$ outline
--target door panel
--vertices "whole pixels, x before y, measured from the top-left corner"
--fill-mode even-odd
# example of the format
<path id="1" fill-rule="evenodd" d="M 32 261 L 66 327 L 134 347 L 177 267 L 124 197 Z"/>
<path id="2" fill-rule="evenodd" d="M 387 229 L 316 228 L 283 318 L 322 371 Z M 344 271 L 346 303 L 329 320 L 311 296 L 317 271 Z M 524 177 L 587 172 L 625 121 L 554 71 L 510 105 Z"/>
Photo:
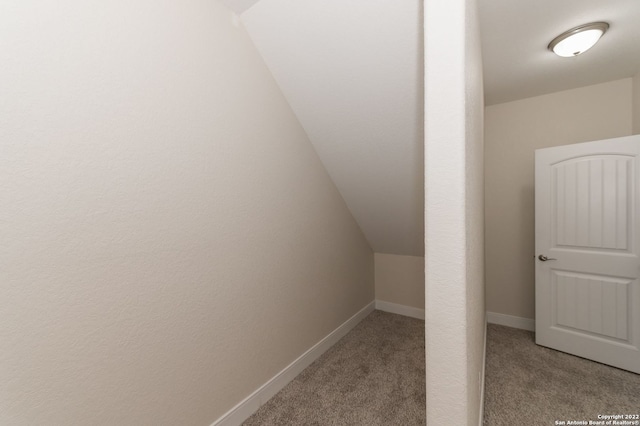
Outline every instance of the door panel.
<path id="1" fill-rule="evenodd" d="M 632 206 L 629 181 L 634 171 L 632 159 L 627 156 L 611 156 L 596 155 L 561 162 L 552 166 L 553 175 L 552 183 L 555 194 L 552 212 L 555 223 L 555 245 L 571 247 L 626 250 L 628 246 L 628 218 Z"/>
<path id="2" fill-rule="evenodd" d="M 554 307 L 555 318 L 554 325 L 557 327 L 570 329 L 629 343 L 629 319 L 627 302 L 630 298 L 629 292 L 631 281 L 627 279 L 619 279 L 603 276 L 580 274 L 572 272 L 552 271 L 552 290 L 555 294 L 556 303 Z"/>
<path id="3" fill-rule="evenodd" d="M 640 373 L 640 260 L 638 253 L 640 241 L 640 135 L 629 137 L 536 150 L 536 255 L 543 255 L 550 259 L 545 262 L 536 257 L 536 342 L 542 345 Z"/>

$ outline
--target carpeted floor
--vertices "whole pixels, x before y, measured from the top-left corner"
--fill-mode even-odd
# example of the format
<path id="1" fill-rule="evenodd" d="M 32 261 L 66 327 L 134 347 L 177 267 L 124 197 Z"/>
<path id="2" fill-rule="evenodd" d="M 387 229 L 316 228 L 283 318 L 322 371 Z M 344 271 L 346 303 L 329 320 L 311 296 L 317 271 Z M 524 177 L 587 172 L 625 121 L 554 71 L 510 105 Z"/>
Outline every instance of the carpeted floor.
<path id="1" fill-rule="evenodd" d="M 546 426 L 555 425 L 557 421 L 586 421 L 598 421 L 598 415 L 640 414 L 640 375 L 604 365 L 536 345 L 533 332 L 521 330 L 490 324 L 488 328 L 485 386 L 485 409 L 484 426 L 506 426 L 517 425 Z"/>
<path id="2" fill-rule="evenodd" d="M 242 425 L 248 426 L 283 425 L 425 425 L 425 380 L 424 321 L 375 310 L 348 334 L 285 387 Z"/>
<path id="3" fill-rule="evenodd" d="M 374 311 L 353 330 L 284 388 L 245 422 L 244 426 L 333 425 L 398 425 L 417 426 L 425 424 L 424 321 L 378 311 Z M 532 332 L 490 324 L 488 328 L 486 364 L 484 426 L 555 426 L 557 421 L 596 421 L 599 415 L 640 414 L 640 375 L 621 370 L 536 345 Z"/>

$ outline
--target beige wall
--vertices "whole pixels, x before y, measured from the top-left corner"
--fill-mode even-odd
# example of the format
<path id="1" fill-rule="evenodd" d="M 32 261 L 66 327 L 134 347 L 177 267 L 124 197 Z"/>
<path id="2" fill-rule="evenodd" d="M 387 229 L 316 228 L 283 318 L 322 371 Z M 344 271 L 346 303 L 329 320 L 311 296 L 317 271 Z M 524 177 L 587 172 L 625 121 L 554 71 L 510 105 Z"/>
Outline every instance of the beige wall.
<path id="1" fill-rule="evenodd" d="M 229 11 L 214 1 L 94 1 L 64 0 L 53 2 L 26 0 L 0 6 L 0 35 L 3 57 L 0 73 L 0 313 L 0 425 L 208 425 L 374 299 L 373 253 L 248 37 Z"/>
<path id="2" fill-rule="evenodd" d="M 485 306 L 484 302 L 483 183 L 483 104 L 482 65 L 476 1 L 471 0 L 456 0 L 444 2 L 425 1 L 425 88 L 426 92 L 425 121 L 425 268 L 427 425 L 478 425 L 481 421 L 482 404 L 481 379 L 484 355 Z"/>
<path id="3" fill-rule="evenodd" d="M 631 134 L 631 78 L 601 84 L 490 106 L 485 110 L 485 179 L 486 255 L 487 311 L 534 319 L 534 149 L 615 137 Z"/>
<path id="4" fill-rule="evenodd" d="M 424 257 L 375 253 L 375 292 L 376 300 L 384 301 L 420 309 L 424 309 Z"/>
<path id="5" fill-rule="evenodd" d="M 633 86 L 632 95 L 632 111 L 633 115 L 632 134 L 640 134 L 640 70 L 633 78 L 632 82 Z"/>

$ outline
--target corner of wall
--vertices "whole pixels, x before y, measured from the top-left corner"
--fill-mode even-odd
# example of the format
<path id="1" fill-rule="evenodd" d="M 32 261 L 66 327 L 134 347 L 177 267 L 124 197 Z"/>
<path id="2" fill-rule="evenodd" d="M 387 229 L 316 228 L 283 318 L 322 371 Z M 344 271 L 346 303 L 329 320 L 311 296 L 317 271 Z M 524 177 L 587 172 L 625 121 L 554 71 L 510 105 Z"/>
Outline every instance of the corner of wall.
<path id="1" fill-rule="evenodd" d="M 485 316 L 484 325 L 483 347 L 482 356 L 482 364 L 480 378 L 480 408 L 478 424 L 479 426 L 483 426 L 484 414 L 485 388 L 486 361 L 487 348 L 488 320 L 488 315 Z"/>
<path id="2" fill-rule="evenodd" d="M 392 305 L 403 306 L 412 311 L 424 311 L 424 257 L 418 256 L 375 253 L 374 257 L 375 267 L 375 298 L 379 302 L 379 306 L 386 306 L 389 310 Z"/>
<path id="3" fill-rule="evenodd" d="M 632 134 L 640 134 L 640 71 L 632 78 Z"/>

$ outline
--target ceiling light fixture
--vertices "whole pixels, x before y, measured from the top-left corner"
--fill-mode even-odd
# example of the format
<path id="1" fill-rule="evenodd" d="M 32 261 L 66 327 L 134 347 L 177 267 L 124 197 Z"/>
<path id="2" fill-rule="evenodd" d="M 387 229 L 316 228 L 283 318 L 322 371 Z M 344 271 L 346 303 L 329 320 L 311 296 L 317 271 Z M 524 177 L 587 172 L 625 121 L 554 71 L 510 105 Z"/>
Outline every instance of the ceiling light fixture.
<path id="1" fill-rule="evenodd" d="M 559 56 L 564 57 L 571 57 L 576 56 L 586 51 L 596 44 L 609 27 L 609 24 L 605 22 L 594 22 L 575 27 L 561 34 L 552 40 L 548 45 L 548 49 L 552 51 Z"/>

